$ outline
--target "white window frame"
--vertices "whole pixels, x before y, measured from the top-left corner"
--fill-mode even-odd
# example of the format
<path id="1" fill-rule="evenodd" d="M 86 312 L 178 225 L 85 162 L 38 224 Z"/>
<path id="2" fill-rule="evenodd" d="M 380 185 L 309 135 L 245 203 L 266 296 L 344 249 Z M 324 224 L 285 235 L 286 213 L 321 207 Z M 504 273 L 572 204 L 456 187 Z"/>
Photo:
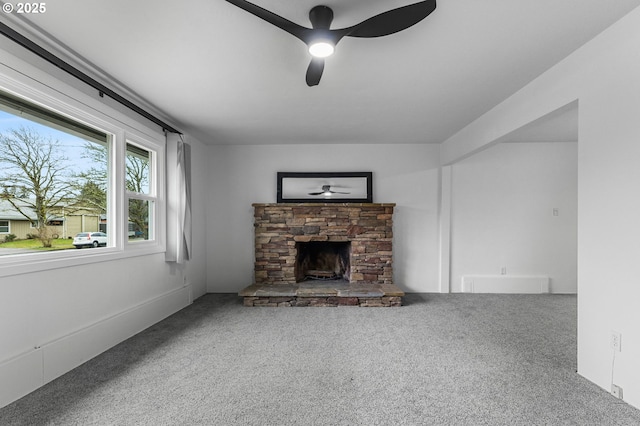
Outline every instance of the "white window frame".
<path id="1" fill-rule="evenodd" d="M 128 133 L 124 144 L 125 148 L 124 159 L 126 165 L 126 145 L 130 144 L 146 150 L 150 153 L 149 170 L 149 193 L 139 193 L 126 190 L 126 183 L 122 184 L 125 191 L 125 200 L 124 207 L 128 217 L 128 209 L 129 199 L 137 199 L 147 201 L 153 204 L 153 211 L 150 215 L 150 227 L 149 238 L 145 240 L 129 241 L 128 236 L 128 218 L 127 216 L 126 225 L 124 230 L 126 234 L 126 243 L 129 248 L 146 246 L 160 244 L 164 247 L 164 233 L 165 225 L 164 188 L 165 176 L 164 172 L 165 156 L 164 158 L 165 149 L 164 144 L 159 144 L 132 133 Z M 126 180 L 126 172 L 124 177 Z"/>
<path id="2" fill-rule="evenodd" d="M 5 232 L 4 232 L 0 230 L 0 234 L 11 234 L 11 220 L 6 220 L 2 219 L 4 220 L 0 220 L 0 223 L 5 222 L 7 222 L 6 229 L 7 227 L 7 231 Z M 5 226 L 0 224 L 0 228 Z"/>
<path id="3" fill-rule="evenodd" d="M 0 277 L 127 258 L 164 252 L 166 248 L 165 229 L 165 149 L 166 139 L 162 130 L 149 127 L 141 118 L 119 111 L 96 96 L 92 96 L 49 75 L 46 71 L 30 65 L 9 54 L 0 65 L 0 90 L 99 130 L 110 136 L 108 198 L 109 196 L 107 234 L 109 238 L 108 246 L 97 250 L 69 250 L 0 256 Z M 154 152 L 153 175 L 155 193 L 153 198 L 155 210 L 154 239 L 128 244 L 127 197 L 125 187 L 126 140 Z"/>

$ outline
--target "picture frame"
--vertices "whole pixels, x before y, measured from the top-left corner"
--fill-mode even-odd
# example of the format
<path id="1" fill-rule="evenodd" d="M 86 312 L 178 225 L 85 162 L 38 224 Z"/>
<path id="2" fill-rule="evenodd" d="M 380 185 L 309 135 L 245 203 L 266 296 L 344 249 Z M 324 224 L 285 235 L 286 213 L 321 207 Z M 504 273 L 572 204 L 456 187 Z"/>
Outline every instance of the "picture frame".
<path id="1" fill-rule="evenodd" d="M 277 172 L 277 203 L 373 203 L 372 188 L 372 172 Z"/>

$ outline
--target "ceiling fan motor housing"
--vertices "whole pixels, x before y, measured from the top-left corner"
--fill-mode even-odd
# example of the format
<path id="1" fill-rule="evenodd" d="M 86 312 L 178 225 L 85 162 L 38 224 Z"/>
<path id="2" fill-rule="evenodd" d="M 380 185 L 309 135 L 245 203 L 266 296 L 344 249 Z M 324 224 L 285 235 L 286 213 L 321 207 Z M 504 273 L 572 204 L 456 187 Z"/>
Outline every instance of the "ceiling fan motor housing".
<path id="1" fill-rule="evenodd" d="M 309 19 L 314 29 L 329 29 L 334 16 L 332 9 L 323 5 L 319 5 L 312 8 L 309 13 Z"/>

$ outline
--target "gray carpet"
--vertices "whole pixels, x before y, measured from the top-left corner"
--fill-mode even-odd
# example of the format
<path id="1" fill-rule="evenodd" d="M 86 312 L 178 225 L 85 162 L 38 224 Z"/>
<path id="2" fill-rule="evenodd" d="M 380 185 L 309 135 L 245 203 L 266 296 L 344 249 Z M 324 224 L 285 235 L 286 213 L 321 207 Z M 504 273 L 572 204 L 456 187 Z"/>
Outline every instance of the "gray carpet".
<path id="1" fill-rule="evenodd" d="M 406 307 L 394 308 L 245 308 L 236 295 L 211 294 L 199 299 L 191 306 L 112 349 L 0 411 L 1 425 L 450 425 L 640 425 L 640 410 L 634 409 L 576 374 L 576 296 L 525 295 L 411 294 L 405 298 Z"/>

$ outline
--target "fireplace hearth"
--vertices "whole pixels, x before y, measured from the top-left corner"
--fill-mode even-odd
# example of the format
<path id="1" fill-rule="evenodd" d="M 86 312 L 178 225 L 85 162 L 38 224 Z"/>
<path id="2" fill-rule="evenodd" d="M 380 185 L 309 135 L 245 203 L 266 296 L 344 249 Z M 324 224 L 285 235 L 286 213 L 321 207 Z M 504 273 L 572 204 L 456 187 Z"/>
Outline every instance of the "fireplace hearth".
<path id="1" fill-rule="evenodd" d="M 393 282 L 393 204 L 363 203 L 280 203 L 276 204 L 254 204 L 255 250 L 255 283 L 239 292 L 247 306 L 336 306 L 345 305 L 368 306 L 400 306 L 403 293 Z"/>

